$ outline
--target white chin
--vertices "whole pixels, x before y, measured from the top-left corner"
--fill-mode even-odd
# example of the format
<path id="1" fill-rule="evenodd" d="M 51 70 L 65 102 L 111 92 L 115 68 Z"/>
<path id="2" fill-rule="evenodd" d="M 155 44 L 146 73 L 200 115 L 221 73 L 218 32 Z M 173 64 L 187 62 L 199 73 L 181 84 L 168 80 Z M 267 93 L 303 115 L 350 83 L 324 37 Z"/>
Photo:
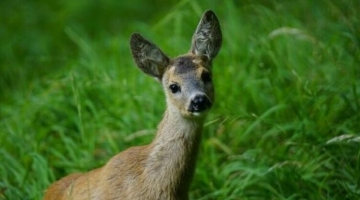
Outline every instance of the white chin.
<path id="1" fill-rule="evenodd" d="M 205 112 L 192 112 L 191 115 L 195 117 L 199 117 L 204 116 Z"/>
<path id="2" fill-rule="evenodd" d="M 197 116 L 201 116 L 203 114 L 199 112 L 193 112 L 192 115 Z"/>

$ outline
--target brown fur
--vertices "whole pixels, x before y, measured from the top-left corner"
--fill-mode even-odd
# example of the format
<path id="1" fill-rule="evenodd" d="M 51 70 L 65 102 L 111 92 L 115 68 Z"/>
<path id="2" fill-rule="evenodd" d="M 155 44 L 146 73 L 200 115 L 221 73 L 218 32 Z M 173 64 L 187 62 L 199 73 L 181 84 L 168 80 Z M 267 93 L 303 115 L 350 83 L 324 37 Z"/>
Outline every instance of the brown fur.
<path id="1" fill-rule="evenodd" d="M 124 199 L 147 199 L 152 200 L 165 199 L 184 200 L 188 199 L 188 192 L 194 172 L 204 119 L 214 99 L 214 94 L 212 82 L 202 80 L 203 73 L 211 73 L 211 62 L 221 48 L 221 33 L 217 18 L 212 11 L 206 11 L 203 16 L 193 38 L 193 45 L 189 54 L 172 59 L 168 57 L 156 46 L 138 34 L 133 34 L 130 41 L 133 57 L 139 68 L 147 74 L 156 78 L 162 83 L 166 96 L 167 108 L 163 118 L 158 127 L 156 135 L 151 144 L 144 146 L 132 147 L 116 155 L 107 162 L 105 166 L 83 174 L 73 174 L 65 177 L 52 184 L 46 192 L 44 200 L 80 200 L 99 199 L 103 200 Z M 188 108 L 195 105 L 194 100 L 199 96 L 204 97 L 207 101 L 206 107 L 199 111 L 194 111 Z M 170 89 L 173 84 L 179 85 L 179 90 L 174 92 Z"/>

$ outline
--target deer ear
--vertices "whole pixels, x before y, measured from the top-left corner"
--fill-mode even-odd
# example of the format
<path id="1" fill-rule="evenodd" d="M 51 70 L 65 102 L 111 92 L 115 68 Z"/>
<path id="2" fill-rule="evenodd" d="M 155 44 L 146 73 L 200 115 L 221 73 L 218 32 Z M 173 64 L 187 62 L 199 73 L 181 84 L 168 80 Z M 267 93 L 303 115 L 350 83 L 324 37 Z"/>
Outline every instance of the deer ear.
<path id="1" fill-rule="evenodd" d="M 222 34 L 220 26 L 218 19 L 213 11 L 209 10 L 205 12 L 204 13 L 201 19 L 193 36 L 192 40 L 191 53 L 202 56 L 206 56 L 210 61 L 215 58 L 221 48 L 222 42 Z"/>
<path id="2" fill-rule="evenodd" d="M 170 58 L 164 54 L 157 46 L 146 39 L 139 34 L 137 33 L 133 33 L 130 39 L 130 46 L 132 55 L 135 62 L 140 69 L 145 73 L 158 79 L 160 81 L 166 68 L 168 65 Z"/>

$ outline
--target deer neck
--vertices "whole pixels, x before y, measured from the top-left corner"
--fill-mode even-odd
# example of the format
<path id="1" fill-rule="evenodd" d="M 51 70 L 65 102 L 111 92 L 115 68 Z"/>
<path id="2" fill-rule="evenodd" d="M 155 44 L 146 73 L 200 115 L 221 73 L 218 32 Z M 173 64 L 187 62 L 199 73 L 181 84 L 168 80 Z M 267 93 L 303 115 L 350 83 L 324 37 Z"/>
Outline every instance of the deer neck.
<path id="1" fill-rule="evenodd" d="M 204 118 L 192 119 L 185 118 L 177 112 L 173 112 L 169 109 L 167 109 L 162 120 L 159 125 L 157 133 L 155 138 L 151 145 L 151 150 L 148 159 L 147 159 L 145 171 L 148 175 L 149 179 L 157 189 L 161 188 L 167 191 L 178 192 L 187 192 L 189 186 L 194 172 L 197 154 L 200 141 Z"/>

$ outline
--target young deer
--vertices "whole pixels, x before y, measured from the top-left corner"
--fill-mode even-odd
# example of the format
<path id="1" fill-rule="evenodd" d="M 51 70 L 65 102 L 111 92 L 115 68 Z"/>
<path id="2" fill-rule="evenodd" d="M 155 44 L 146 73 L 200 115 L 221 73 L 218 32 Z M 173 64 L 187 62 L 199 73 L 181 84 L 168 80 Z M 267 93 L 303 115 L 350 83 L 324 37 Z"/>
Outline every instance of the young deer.
<path id="1" fill-rule="evenodd" d="M 167 108 L 163 118 L 158 127 L 155 139 L 149 145 L 130 148 L 116 155 L 102 167 L 83 174 L 73 174 L 63 178 L 50 186 L 45 195 L 45 200 L 63 200 L 68 199 L 79 200 L 102 199 L 100 200 L 127 199 L 133 200 L 142 199 L 166 200 L 179 199 L 188 199 L 188 191 L 193 176 L 205 115 L 212 105 L 214 100 L 214 92 L 211 69 L 212 61 L 220 50 L 222 41 L 222 35 L 218 19 L 212 11 L 205 11 L 193 36 L 191 49 L 189 53 L 172 59 L 167 56 L 155 45 L 135 32 L 131 37 L 130 44 L 133 57 L 138 67 L 145 73 L 154 77 L 162 83 L 166 97 Z"/>

